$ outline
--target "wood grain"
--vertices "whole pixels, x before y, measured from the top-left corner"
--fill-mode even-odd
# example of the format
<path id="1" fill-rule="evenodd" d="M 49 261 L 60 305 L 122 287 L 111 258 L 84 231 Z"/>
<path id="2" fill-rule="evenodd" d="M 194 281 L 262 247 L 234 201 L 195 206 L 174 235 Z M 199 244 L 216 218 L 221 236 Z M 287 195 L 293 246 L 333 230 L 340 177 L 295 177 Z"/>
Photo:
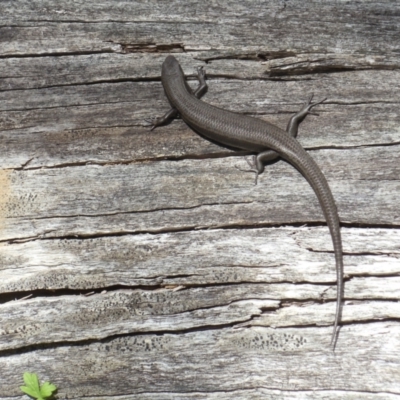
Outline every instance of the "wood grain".
<path id="1" fill-rule="evenodd" d="M 120 400 L 149 399 L 400 399 L 400 229 L 399 197 L 400 177 L 399 4 L 391 1 L 360 2 L 308 1 L 233 2 L 217 1 L 122 2 L 6 0 L 0 5 L 0 332 L 0 400 L 25 400 L 19 388 L 26 370 L 58 385 L 57 399 Z M 336 279 L 331 239 L 315 195 L 302 176 L 282 160 L 268 166 L 256 186 L 243 153 L 204 140 L 179 120 L 150 132 L 146 119 L 163 114 L 169 107 L 160 82 L 160 64 L 170 52 L 177 57 L 194 88 L 196 67 L 205 66 L 209 89 L 203 100 L 219 107 L 264 119 L 284 128 L 291 114 L 297 111 L 312 92 L 317 100 L 328 97 L 300 127 L 298 139 L 320 166 L 332 189 L 342 222 L 345 272 L 345 301 L 341 328 L 334 353 L 329 347 L 335 306 Z"/>

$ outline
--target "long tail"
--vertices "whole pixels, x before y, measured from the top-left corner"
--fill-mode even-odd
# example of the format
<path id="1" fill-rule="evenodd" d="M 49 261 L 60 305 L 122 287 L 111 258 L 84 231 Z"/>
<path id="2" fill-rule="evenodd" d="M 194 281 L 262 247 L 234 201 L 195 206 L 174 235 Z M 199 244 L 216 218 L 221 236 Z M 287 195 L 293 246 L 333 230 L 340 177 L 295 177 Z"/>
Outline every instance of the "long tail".
<path id="1" fill-rule="evenodd" d="M 331 234 L 335 255 L 337 279 L 337 300 L 335 320 L 331 342 L 331 347 L 335 347 L 338 329 L 341 319 L 344 290 L 343 281 L 343 256 L 339 217 L 334 199 L 325 177 L 318 166 L 312 158 L 295 139 L 285 135 L 282 138 L 282 146 L 287 148 L 283 151 L 279 147 L 272 149 L 279 153 L 285 159 L 298 169 L 300 173 L 304 176 L 312 187 L 317 196 Z"/>
<path id="2" fill-rule="evenodd" d="M 337 297 L 336 312 L 334 326 L 332 334 L 330 346 L 331 346 L 333 351 L 335 348 L 338 331 L 338 327 L 341 320 L 342 314 L 342 306 L 344 293 L 343 276 L 343 265 L 342 246 L 340 241 L 339 248 L 336 248 L 334 243 L 335 250 L 335 254 L 337 275 Z"/>

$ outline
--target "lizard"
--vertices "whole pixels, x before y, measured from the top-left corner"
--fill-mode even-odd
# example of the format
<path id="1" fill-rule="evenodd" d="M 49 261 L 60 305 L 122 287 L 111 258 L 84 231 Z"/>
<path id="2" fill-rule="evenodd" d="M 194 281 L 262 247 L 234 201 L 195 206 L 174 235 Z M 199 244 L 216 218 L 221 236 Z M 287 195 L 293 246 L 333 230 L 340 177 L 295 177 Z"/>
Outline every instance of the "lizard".
<path id="1" fill-rule="evenodd" d="M 195 91 L 191 89 L 186 80 L 181 66 L 174 56 L 168 55 L 163 63 L 161 78 L 165 93 L 172 107 L 165 115 L 152 121 L 152 130 L 178 116 L 194 130 L 209 139 L 227 146 L 257 153 L 253 158 L 251 165 L 257 176 L 264 171 L 264 164 L 280 157 L 290 163 L 302 174 L 312 187 L 318 199 L 329 228 L 333 244 L 336 264 L 337 286 L 337 293 L 336 310 L 333 331 L 331 339 L 331 346 L 335 346 L 341 315 L 344 292 L 343 275 L 343 255 L 339 216 L 333 195 L 325 177 L 316 163 L 296 139 L 299 123 L 309 114 L 314 114 L 310 109 L 326 100 L 312 103 L 312 94 L 299 112 L 292 116 L 288 123 L 286 131 L 266 121 L 219 108 L 199 100 L 208 88 L 205 79 L 205 72 L 203 68 L 198 69 L 199 86 Z"/>

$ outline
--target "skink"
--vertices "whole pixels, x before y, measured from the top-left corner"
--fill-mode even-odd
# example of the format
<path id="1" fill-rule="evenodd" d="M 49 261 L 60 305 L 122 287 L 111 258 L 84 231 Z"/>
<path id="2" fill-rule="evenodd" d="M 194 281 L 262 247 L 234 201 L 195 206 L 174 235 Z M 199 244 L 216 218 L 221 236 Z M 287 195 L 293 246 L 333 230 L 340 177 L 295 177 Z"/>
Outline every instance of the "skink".
<path id="1" fill-rule="evenodd" d="M 194 93 L 185 80 L 184 74 L 176 58 L 170 55 L 165 60 L 162 66 L 162 83 L 167 97 L 172 107 L 170 111 L 162 117 L 155 120 L 152 129 L 179 115 L 195 131 L 212 140 L 231 147 L 252 151 L 259 153 L 254 158 L 253 165 L 257 174 L 263 172 L 265 162 L 270 161 L 280 156 L 294 166 L 307 180 L 317 195 L 331 234 L 335 255 L 337 278 L 337 297 L 336 312 L 333 332 L 331 340 L 331 346 L 335 346 L 338 328 L 341 318 L 341 309 L 343 298 L 343 256 L 339 217 L 333 196 L 326 180 L 319 167 L 296 139 L 299 124 L 315 105 L 323 102 L 311 103 L 311 98 L 297 114 L 292 117 L 288 124 L 287 131 L 265 121 L 225 110 L 205 103 L 199 99 L 206 89 L 205 74 L 202 69 L 198 69 L 199 87 Z"/>

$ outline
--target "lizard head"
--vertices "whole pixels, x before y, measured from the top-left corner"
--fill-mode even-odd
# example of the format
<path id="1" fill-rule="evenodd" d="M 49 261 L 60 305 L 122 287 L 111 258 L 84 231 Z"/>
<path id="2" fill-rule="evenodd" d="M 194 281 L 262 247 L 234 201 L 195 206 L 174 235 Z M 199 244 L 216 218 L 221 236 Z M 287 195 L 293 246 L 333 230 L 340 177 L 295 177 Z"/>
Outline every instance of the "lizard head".
<path id="1" fill-rule="evenodd" d="M 168 56 L 167 56 L 163 63 L 162 68 L 162 75 L 167 76 L 167 75 L 171 76 L 172 75 L 183 75 L 183 72 L 179 63 L 174 56 L 170 55 Z"/>

